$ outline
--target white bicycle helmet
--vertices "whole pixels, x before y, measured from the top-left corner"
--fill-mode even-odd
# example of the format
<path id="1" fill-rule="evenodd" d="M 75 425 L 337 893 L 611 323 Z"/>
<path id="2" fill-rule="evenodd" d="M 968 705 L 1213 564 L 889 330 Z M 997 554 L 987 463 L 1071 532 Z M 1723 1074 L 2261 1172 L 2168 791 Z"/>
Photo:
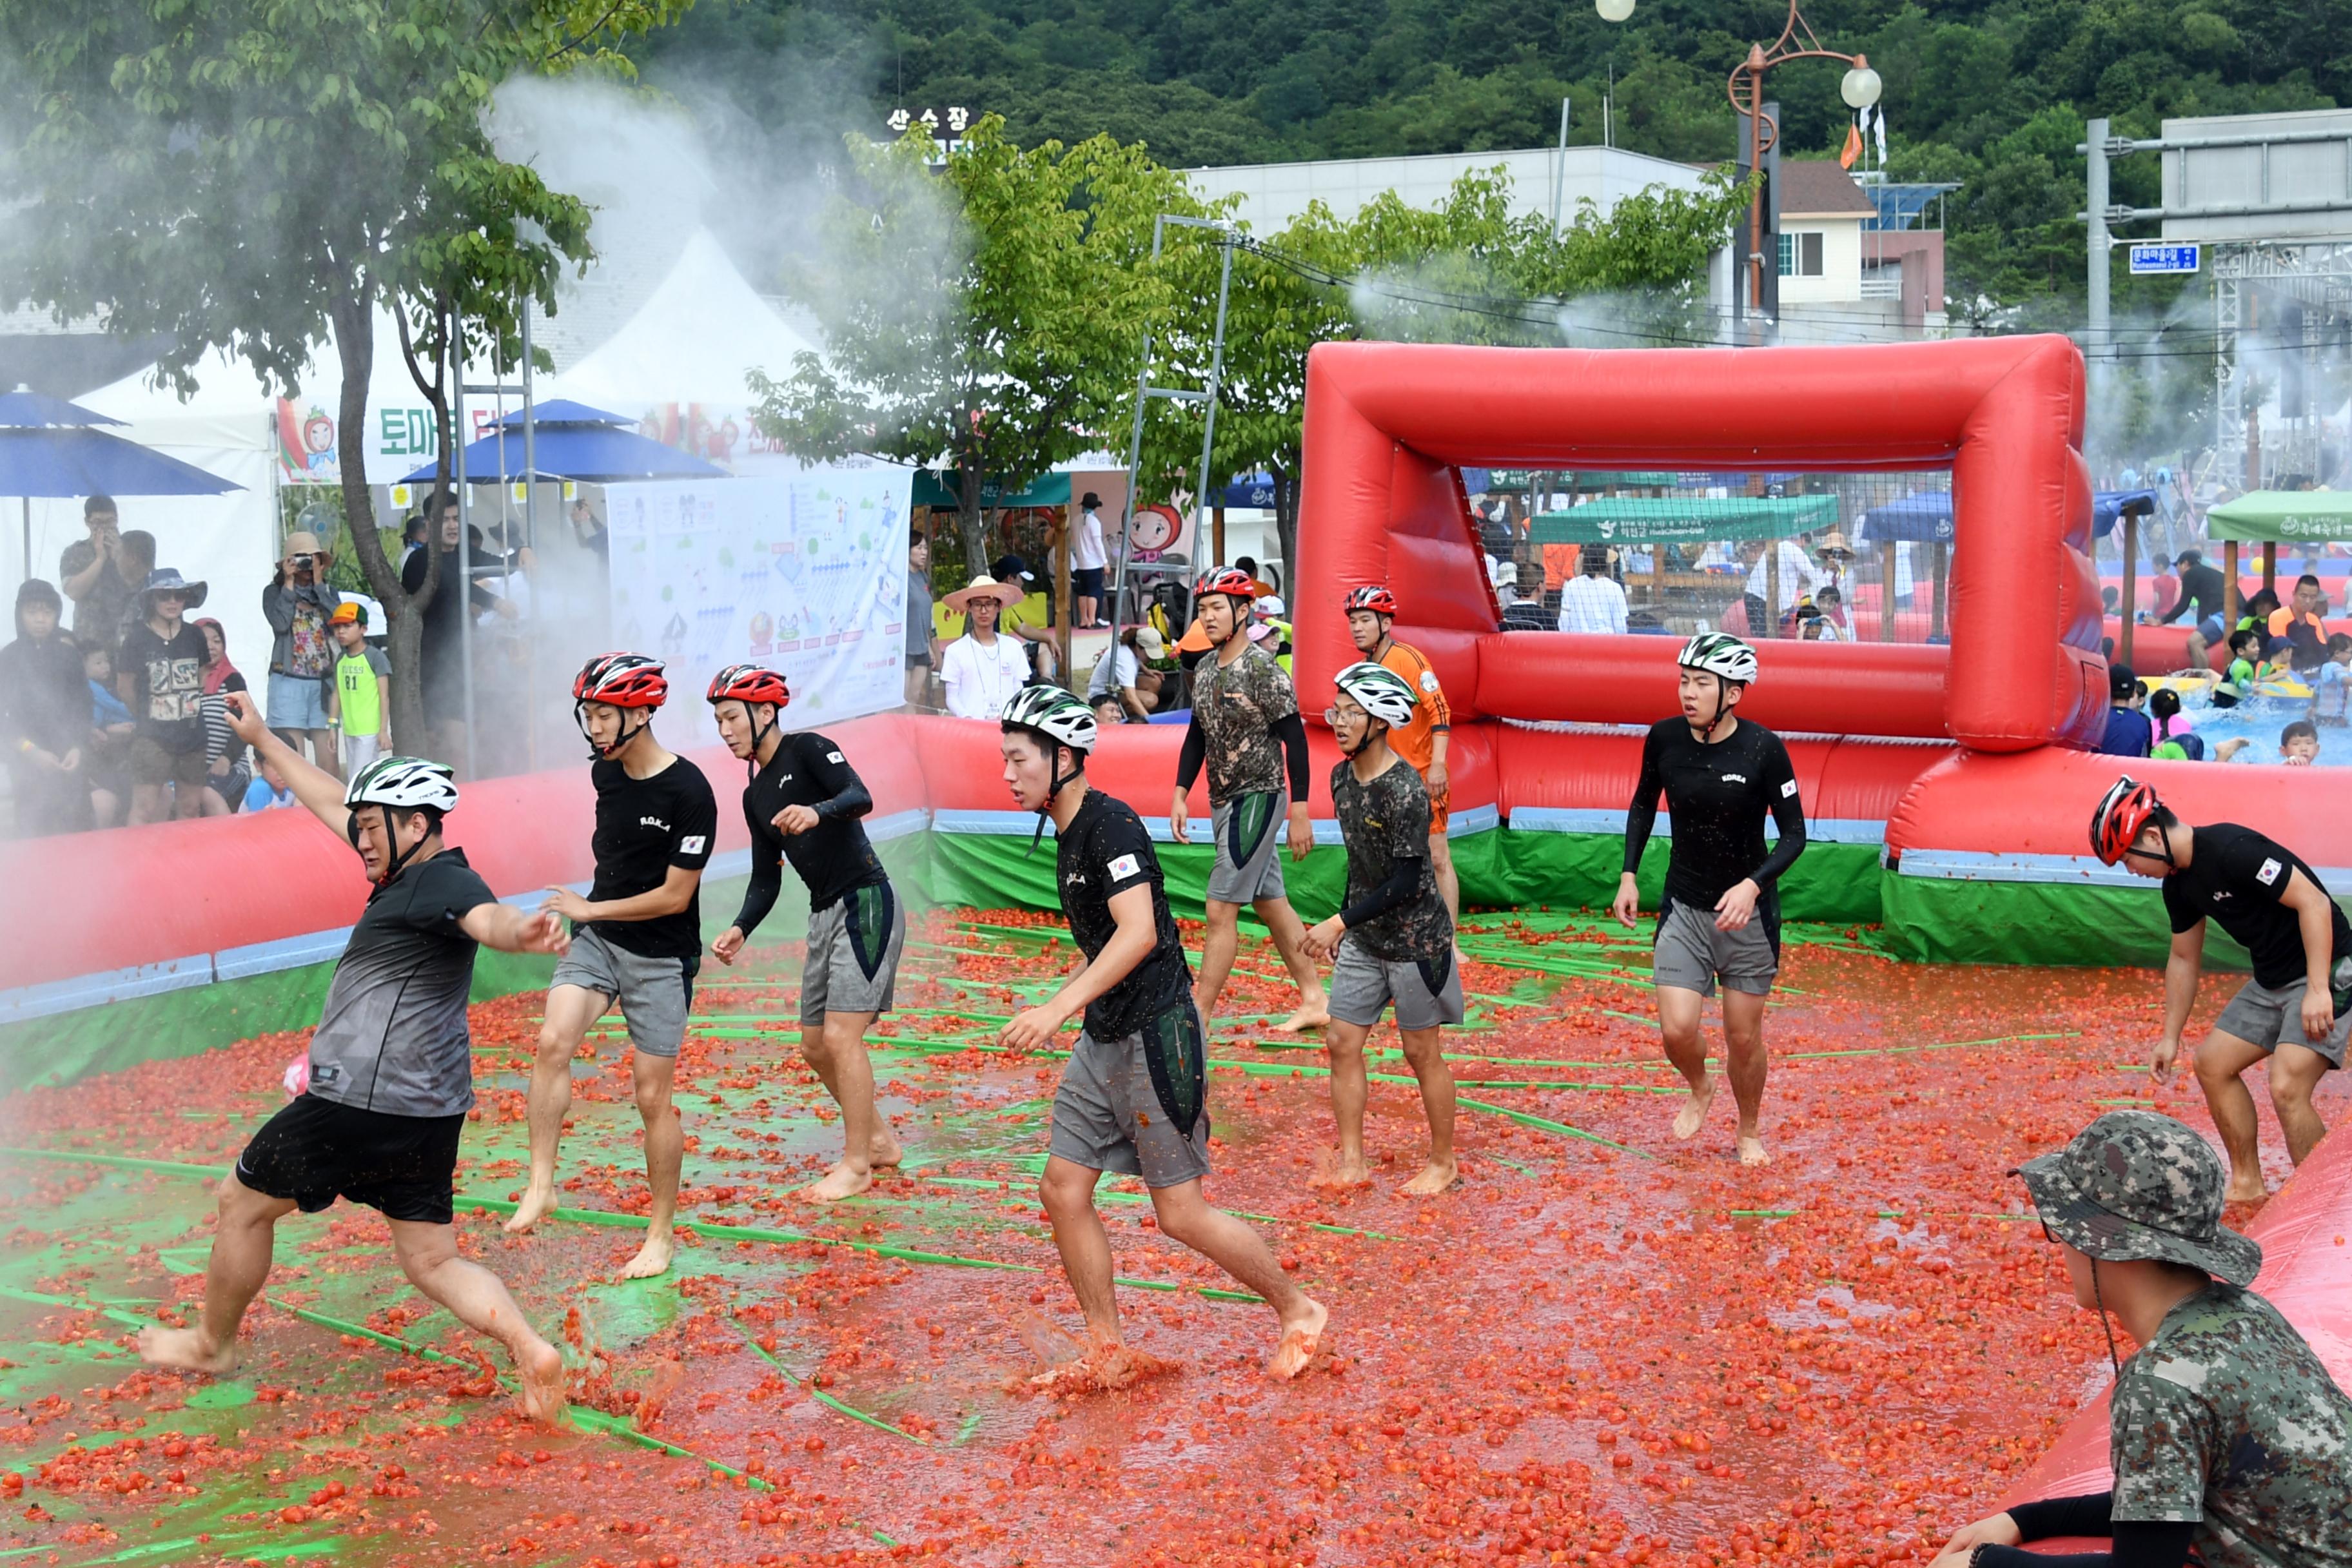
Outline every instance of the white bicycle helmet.
<path id="1" fill-rule="evenodd" d="M 433 761 L 410 756 L 382 757 L 365 766 L 349 783 L 344 800 L 346 807 L 374 805 L 401 809 L 429 809 L 445 816 L 457 808 L 458 795 L 451 768 Z"/>
<path id="2" fill-rule="evenodd" d="M 1754 649 L 1739 637 L 1725 633 L 1701 633 L 1687 641 L 1676 658 L 1679 666 L 1714 673 L 1721 679 L 1745 686 L 1758 679 L 1759 667 Z"/>
<path id="3" fill-rule="evenodd" d="M 1098 731 L 1094 711 L 1072 693 L 1059 687 L 1041 684 L 1022 687 L 1008 701 L 1001 717 L 1003 728 L 1031 730 L 1081 752 L 1090 752 L 1097 745 Z"/>
<path id="4" fill-rule="evenodd" d="M 1393 671 L 1376 662 L 1360 661 L 1342 668 L 1335 678 L 1335 685 L 1372 717 L 1394 729 L 1411 723 L 1418 701 L 1412 688 Z"/>

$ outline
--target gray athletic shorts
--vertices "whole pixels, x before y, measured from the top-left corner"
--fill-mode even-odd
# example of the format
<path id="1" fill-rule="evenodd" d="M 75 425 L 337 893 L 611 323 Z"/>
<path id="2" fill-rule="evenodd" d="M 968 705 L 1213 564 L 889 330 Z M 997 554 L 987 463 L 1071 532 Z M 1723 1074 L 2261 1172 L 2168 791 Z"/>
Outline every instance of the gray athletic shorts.
<path id="1" fill-rule="evenodd" d="M 1049 1152 L 1087 1169 L 1138 1175 L 1151 1188 L 1166 1188 L 1201 1178 L 1209 1172 L 1208 1152 L 1211 1121 L 1205 1103 L 1205 1037 L 1187 996 L 1143 1030 L 1105 1043 L 1081 1032 L 1054 1100 Z M 1190 1100 L 1193 1123 L 1188 1135 L 1165 1103 L 1171 1097 Z M 1168 1094 L 1155 1082 L 1154 1056 L 1170 1081 Z"/>
<path id="2" fill-rule="evenodd" d="M 1384 960 L 1367 952 L 1351 934 L 1341 941 L 1334 963 L 1328 1005 L 1333 1018 L 1367 1028 L 1378 1023 L 1383 1008 L 1393 1003 L 1399 1029 L 1418 1030 L 1463 1021 L 1464 1003 L 1459 970 L 1449 952 L 1433 960 Z"/>
<path id="3" fill-rule="evenodd" d="M 682 1044 L 699 958 L 652 957 L 637 954 L 607 941 L 592 927 L 575 930 L 570 950 L 558 962 L 551 986 L 575 986 L 601 994 L 620 1006 L 634 1049 L 647 1056 L 676 1058 Z"/>
<path id="4" fill-rule="evenodd" d="M 800 1001 L 800 1021 L 804 1027 L 821 1024 L 827 1012 L 848 1014 L 880 1013 L 890 1007 L 905 936 L 904 910 L 890 884 L 886 881 L 854 889 L 826 909 L 811 913 Z"/>
<path id="5" fill-rule="evenodd" d="M 1207 900 L 1246 906 L 1262 900 L 1285 897 L 1286 890 L 1279 852 L 1282 825 L 1286 822 L 1288 802 L 1286 791 L 1239 795 L 1212 807 L 1216 856 L 1206 890 Z"/>
<path id="6" fill-rule="evenodd" d="M 1715 995 L 1718 976 L 1725 988 L 1763 996 L 1770 992 L 1780 964 L 1779 919 L 1759 908 L 1748 923 L 1738 931 L 1727 931 L 1717 929 L 1714 913 L 1669 901 L 1660 915 L 1654 952 L 1654 984 L 1694 991 L 1704 996 Z"/>
<path id="7" fill-rule="evenodd" d="M 2313 1041 L 2305 1033 L 2299 1016 L 2308 983 L 2301 979 L 2285 987 L 2272 988 L 2250 980 L 2229 1003 L 2214 1025 L 2215 1030 L 2254 1044 L 2266 1051 L 2273 1051 L 2280 1043 L 2293 1043 L 2315 1050 L 2335 1068 L 2344 1068 L 2347 1041 L 2352 1041 L 2352 1011 L 2342 1005 L 2344 991 L 2352 985 L 2352 959 L 2338 965 L 2336 973 L 2337 1003 L 2336 1023 L 2324 1041 Z"/>

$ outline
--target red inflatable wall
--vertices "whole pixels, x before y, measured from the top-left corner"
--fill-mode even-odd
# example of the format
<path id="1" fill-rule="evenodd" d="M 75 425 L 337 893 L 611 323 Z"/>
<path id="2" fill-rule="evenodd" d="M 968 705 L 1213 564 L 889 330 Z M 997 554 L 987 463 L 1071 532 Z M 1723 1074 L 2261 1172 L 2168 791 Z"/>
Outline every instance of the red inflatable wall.
<path id="1" fill-rule="evenodd" d="M 1790 666 L 1793 691 L 1860 719 L 1860 734 L 1949 734 L 1976 750 L 2015 752 L 2054 742 L 2092 742 L 2103 726 L 2105 692 L 2095 578 L 2089 558 L 2090 485 L 2079 451 L 2084 395 L 2080 353 L 2062 337 L 2026 337 L 1864 347 L 1600 352 L 1370 343 L 1322 343 L 1309 353 L 1297 581 L 1315 585 L 1293 605 L 1302 707 L 1320 709 L 1336 669 L 1353 658 L 1339 601 L 1353 584 L 1389 582 L 1402 604 L 1397 635 L 1428 651 L 1460 715 L 1539 716 L 1505 702 L 1538 701 L 1542 716 L 1614 721 L 1630 710 L 1626 672 L 1667 670 L 1675 650 L 1669 638 L 1580 639 L 1522 654 L 1498 629 L 1474 533 L 1450 467 L 1493 464 L 1544 469 L 1749 468 L 1862 470 L 1952 467 L 1958 500 L 1950 609 L 1954 658 L 1942 683 L 1940 729 L 1922 718 L 1929 673 L 1916 649 L 1871 645 L 1841 647 L 1833 678 Z M 1508 660 L 1513 672 L 1487 680 L 1486 660 Z M 1890 729 L 1869 718 L 1881 699 Z"/>

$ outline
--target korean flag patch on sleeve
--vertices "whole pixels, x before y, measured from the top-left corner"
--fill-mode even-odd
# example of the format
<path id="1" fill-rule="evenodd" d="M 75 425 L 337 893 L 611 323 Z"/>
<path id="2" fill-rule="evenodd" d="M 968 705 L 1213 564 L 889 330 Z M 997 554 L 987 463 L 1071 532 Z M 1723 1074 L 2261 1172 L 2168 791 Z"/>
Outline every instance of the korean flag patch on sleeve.
<path id="1" fill-rule="evenodd" d="M 1139 867 L 1138 857 L 1130 853 L 1113 858 L 1108 863 L 1107 868 L 1109 879 L 1114 883 L 1134 878 L 1139 874 Z"/>
<path id="2" fill-rule="evenodd" d="M 2258 881 L 2267 886 L 2276 882 L 2284 868 L 2282 862 L 2275 858 L 2265 858 L 2256 873 Z"/>
<path id="3" fill-rule="evenodd" d="M 1779 792 L 1783 798 L 1794 796 L 1798 789 L 1798 782 L 1793 778 L 1785 782 Z"/>
<path id="4" fill-rule="evenodd" d="M 677 852 L 686 855 L 700 854 L 705 848 L 709 840 L 706 836 L 697 835 L 681 837 Z"/>
<path id="5" fill-rule="evenodd" d="M 1439 680 L 1433 670 L 1424 668 L 1419 678 L 1420 688 L 1423 692 L 1435 693 L 1439 689 Z"/>

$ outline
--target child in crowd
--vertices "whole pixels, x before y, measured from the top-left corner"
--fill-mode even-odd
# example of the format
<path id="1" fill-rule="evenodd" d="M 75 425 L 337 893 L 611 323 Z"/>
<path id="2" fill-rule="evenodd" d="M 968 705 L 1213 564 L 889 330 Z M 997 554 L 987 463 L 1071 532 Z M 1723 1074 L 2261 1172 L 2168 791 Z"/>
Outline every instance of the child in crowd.
<path id="1" fill-rule="evenodd" d="M 248 813 L 289 806 L 296 803 L 292 790 L 272 763 L 265 757 L 259 763 L 258 772 L 248 786 L 243 801 L 243 809 Z"/>
<path id="2" fill-rule="evenodd" d="M 2147 690 L 2128 666 L 2115 664 L 2110 666 L 2111 705 L 2105 731 L 2096 750 L 2102 754 L 2128 757 L 2147 757 L 2154 741 L 2152 723 L 2142 709 Z"/>
<path id="3" fill-rule="evenodd" d="M 2347 697 L 2352 697 L 2352 635 L 2338 632 L 2330 636 L 2326 644 L 2326 659 L 2307 676 L 2314 693 L 2311 718 L 2317 724 L 2339 727 L 2347 724 Z"/>
<path id="4" fill-rule="evenodd" d="M 2183 710 L 2178 691 L 2167 686 L 2155 691 L 2149 700 L 2148 710 L 2151 717 L 2154 742 L 2150 753 L 2151 759 L 2200 761 L 2205 757 L 2204 741 L 2193 732 L 2193 722 Z"/>
<path id="5" fill-rule="evenodd" d="M 135 727 L 130 710 L 117 693 L 111 651 L 101 645 L 84 648 L 83 667 L 92 700 L 91 733 L 84 771 L 91 788 L 95 826 L 101 829 L 114 826 L 129 791 L 127 756 Z"/>
<path id="6" fill-rule="evenodd" d="M 380 754 L 390 704 L 391 677 L 387 656 L 367 643 L 367 613 L 365 607 L 348 598 L 337 605 L 329 621 L 338 650 L 328 679 L 328 714 L 341 732 L 341 758 L 347 776 L 354 776 Z"/>
<path id="7" fill-rule="evenodd" d="M 2284 766 L 2309 766 L 2317 760 L 2320 749 L 2317 731 L 2314 724 L 2306 720 L 2298 720 L 2285 725 L 2280 735 L 2281 762 Z"/>

